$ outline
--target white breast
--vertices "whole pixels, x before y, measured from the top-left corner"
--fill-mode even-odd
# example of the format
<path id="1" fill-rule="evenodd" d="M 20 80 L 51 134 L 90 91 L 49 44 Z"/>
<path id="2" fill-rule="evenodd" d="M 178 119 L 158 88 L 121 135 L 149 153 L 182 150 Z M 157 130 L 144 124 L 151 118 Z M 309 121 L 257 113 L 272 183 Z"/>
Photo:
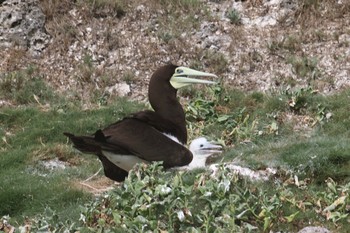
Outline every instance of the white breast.
<path id="1" fill-rule="evenodd" d="M 174 136 L 166 133 L 162 133 L 169 138 L 177 143 L 181 144 L 182 146 L 183 144 L 179 142 L 178 138 L 177 138 Z"/>
<path id="2" fill-rule="evenodd" d="M 149 162 L 138 157 L 134 155 L 125 155 L 115 154 L 111 152 L 107 151 L 102 151 L 103 155 L 107 157 L 110 161 L 122 169 L 126 171 L 130 171 L 137 163 L 144 163 L 148 164 Z"/>

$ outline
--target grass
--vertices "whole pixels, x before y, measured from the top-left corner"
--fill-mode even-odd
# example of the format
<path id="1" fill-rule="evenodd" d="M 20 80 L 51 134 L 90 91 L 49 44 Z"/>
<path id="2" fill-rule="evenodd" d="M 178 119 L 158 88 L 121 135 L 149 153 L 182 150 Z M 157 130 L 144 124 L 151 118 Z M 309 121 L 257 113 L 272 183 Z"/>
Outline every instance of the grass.
<path id="1" fill-rule="evenodd" d="M 43 101 L 52 101 L 58 97 L 54 93 L 52 88 L 46 84 L 42 77 L 38 74 L 34 66 L 30 66 L 24 70 L 11 72 L 3 74 L 1 78 L 0 85 L 0 98 L 10 100 L 16 104 L 27 104 L 37 102 L 39 99 Z"/>
<path id="2" fill-rule="evenodd" d="M 95 173 L 99 168 L 99 163 L 94 156 L 77 155 L 67 144 L 67 139 L 61 134 L 66 131 L 84 134 L 93 132 L 98 128 L 105 126 L 112 121 L 119 119 L 126 114 L 135 111 L 139 106 L 121 99 L 115 108 L 105 108 L 89 111 L 81 111 L 75 106 L 56 105 L 49 109 L 43 109 L 35 102 L 27 102 L 27 106 L 12 108 L 2 108 L 0 114 L 0 135 L 2 139 L 0 143 L 0 174 L 1 186 L 0 199 L 2 203 L 0 212 L 0 216 L 10 215 L 14 221 L 22 222 L 26 216 L 33 216 L 43 212 L 47 208 L 53 209 L 64 219 L 79 218 L 79 206 L 91 199 L 91 195 L 78 188 L 72 180 L 78 179 L 83 180 Z M 44 167 L 41 162 L 55 158 L 65 163 L 68 168 L 61 170 L 51 170 Z M 46 99 L 41 99 L 43 105 Z M 54 105 L 54 101 L 49 104 Z"/>
<path id="3" fill-rule="evenodd" d="M 210 178 L 209 173 L 202 169 L 189 172 L 164 172 L 156 165 L 136 168 L 123 185 L 96 199 L 76 185 L 99 170 L 100 164 L 94 155 L 78 155 L 71 147 L 61 132 L 69 131 L 78 134 L 89 134 L 131 113 L 144 108 L 144 106 L 124 99 L 114 99 L 109 95 L 107 105 L 97 104 L 90 110 L 82 111 L 79 102 L 57 94 L 30 69 L 21 73 L 11 73 L 0 86 L 1 97 L 21 106 L 2 108 L 0 114 L 0 178 L 2 182 L 0 189 L 1 215 L 6 217 L 11 224 L 17 227 L 24 225 L 24 221 L 29 221 L 33 230 L 41 228 L 61 231 L 65 229 L 92 232 L 131 227 L 136 231 L 173 229 L 177 231 L 223 231 L 227 228 L 250 232 L 277 230 L 293 231 L 309 224 L 322 225 L 338 232 L 347 232 L 349 211 L 350 149 L 348 143 L 350 122 L 348 106 L 350 91 L 346 90 L 332 96 L 323 96 L 310 88 L 295 90 L 287 89 L 277 93 L 266 94 L 258 92 L 248 93 L 219 86 L 194 92 L 184 91 L 182 95 L 190 95 L 190 101 L 183 103 L 186 111 L 190 139 L 203 135 L 221 141 L 226 147 L 226 153 L 215 161 L 233 161 L 256 170 L 275 166 L 279 171 L 274 182 L 262 183 L 251 182 L 222 169 L 216 179 Z M 53 158 L 65 163 L 68 168 L 52 170 L 46 168 L 42 163 Z M 37 99 L 30 98 L 40 88 Z M 23 78 L 23 83 L 18 84 L 19 77 Z M 99 100 L 91 99 L 93 103 Z"/>
<path id="4" fill-rule="evenodd" d="M 136 231 L 157 230 L 224 232 L 228 229 L 245 232 L 296 231 L 309 224 L 322 225 L 335 232 L 349 232 L 350 147 L 347 142 L 350 135 L 349 100 L 349 90 L 328 96 L 320 95 L 312 86 L 314 79 L 322 80 L 322 71 L 319 67 L 318 58 L 303 53 L 305 45 L 326 41 L 333 37 L 338 38 L 339 46 L 348 47 L 348 42 L 340 41 L 340 36 L 345 33 L 337 29 L 333 36 L 315 29 L 317 24 L 342 18 L 350 9 L 350 3 L 335 4 L 331 1 L 301 0 L 294 17 L 286 17 L 286 25 L 280 22 L 282 26 L 290 27 L 290 20 L 302 29 L 302 33 L 287 31 L 281 40 L 277 34 L 267 46 L 272 55 L 276 55 L 290 65 L 295 75 L 301 79 L 308 79 L 310 87 L 295 89 L 298 80 L 292 77 L 277 77 L 278 82 L 288 79 L 279 92 L 269 93 L 247 93 L 224 86 L 218 86 L 212 89 L 185 90 L 181 93 L 190 97 L 184 104 L 187 117 L 189 135 L 191 139 L 203 134 L 225 145 L 226 151 L 216 162 L 235 162 L 253 169 L 265 169 L 268 165 L 279 169 L 272 182 L 261 183 L 249 181 L 222 169 L 217 178 L 213 180 L 204 169 L 181 173 L 164 172 L 156 164 L 149 167 L 137 167 L 123 185 L 97 198 L 79 188 L 77 184 L 93 174 L 101 167 L 95 156 L 77 154 L 61 133 L 67 131 L 86 135 L 145 106 L 122 99 L 117 99 L 103 91 L 105 87 L 114 85 L 116 76 L 128 83 L 138 82 L 136 75 L 129 72 L 122 74 L 95 67 L 92 54 L 87 53 L 73 67 L 78 75 L 73 78 L 91 94 L 84 98 L 78 94 L 58 95 L 34 66 L 18 71 L 23 64 L 25 51 L 11 50 L 7 70 L 12 71 L 0 75 L 0 98 L 8 107 L 0 108 L 0 214 L 16 227 L 23 226 L 28 221 L 34 231 L 57 231 L 104 232 L 129 229 Z M 50 46 L 52 54 L 68 51 L 73 42 L 81 40 L 80 31 L 84 33 L 86 27 L 74 19 L 87 18 L 94 22 L 103 21 L 106 29 L 100 50 L 112 51 L 124 45 L 118 30 L 114 33 L 117 20 L 121 20 L 126 15 L 130 15 L 133 23 L 141 19 L 150 20 L 145 29 L 145 33 L 155 33 L 165 50 L 180 55 L 181 60 L 190 62 L 193 68 L 208 69 L 217 74 L 226 73 L 230 62 L 223 54 L 198 49 L 184 39 L 189 36 L 205 22 L 212 22 L 210 12 L 201 1 L 193 0 L 150 1 L 142 8 L 139 1 L 110 0 L 68 1 L 40 1 L 47 20 L 45 27 L 54 39 Z M 264 56 L 255 50 L 241 55 L 241 72 L 245 73 L 254 71 L 260 64 Z M 228 9 L 226 16 L 233 25 L 231 35 L 235 42 L 243 40 L 240 26 L 241 16 L 234 9 Z M 46 168 L 42 163 L 53 159 L 63 162 L 68 168 L 52 170 Z M 143 56 L 152 57 L 155 50 L 146 43 L 144 47 L 138 46 Z M 92 108 L 88 111 L 80 110 L 86 104 Z M 339 56 L 340 61 L 346 58 Z"/>
<path id="5" fill-rule="evenodd" d="M 329 176 L 338 181 L 349 182 L 350 151 L 347 145 L 349 117 L 345 114 L 348 110 L 345 104 L 349 97 L 349 91 L 329 97 L 319 95 L 311 89 L 304 89 L 293 92 L 286 92 L 272 96 L 267 96 L 260 93 L 254 93 L 246 95 L 239 91 L 229 91 L 221 89 L 216 89 L 211 100 L 205 99 L 200 95 L 187 105 L 187 116 L 190 122 L 190 128 L 200 128 L 199 134 L 205 134 L 215 138 L 220 138 L 227 145 L 233 144 L 237 146 L 225 156 L 226 161 L 230 161 L 241 154 L 245 155 L 239 159 L 258 167 L 279 166 L 292 170 L 301 176 L 314 177 L 315 182 L 322 182 Z M 296 121 L 292 122 L 282 118 L 287 115 L 295 117 Z M 248 146 L 239 144 L 249 142 Z M 296 130 L 300 127 L 305 130 Z M 304 123 L 299 122 L 304 119 Z M 292 105 L 291 100 L 295 101 Z"/>

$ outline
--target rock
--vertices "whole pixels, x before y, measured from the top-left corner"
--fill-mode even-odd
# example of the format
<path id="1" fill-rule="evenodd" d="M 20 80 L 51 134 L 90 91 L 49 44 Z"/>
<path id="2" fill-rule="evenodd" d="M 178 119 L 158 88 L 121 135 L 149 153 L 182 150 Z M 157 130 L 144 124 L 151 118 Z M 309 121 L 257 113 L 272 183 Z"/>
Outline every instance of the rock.
<path id="1" fill-rule="evenodd" d="M 130 85 L 129 85 L 126 83 L 118 83 L 113 86 L 111 87 L 106 87 L 105 91 L 109 93 L 110 94 L 117 94 L 119 96 L 127 96 L 130 92 Z"/>
<path id="2" fill-rule="evenodd" d="M 302 229 L 299 231 L 297 232 L 300 233 L 330 233 L 332 232 L 327 229 L 322 227 L 313 226 L 309 226 L 307 227 L 306 227 Z"/>
<path id="3" fill-rule="evenodd" d="M 217 24 L 205 21 L 201 24 L 199 31 L 194 35 L 196 39 L 197 43 L 201 48 L 205 48 L 215 50 L 223 49 L 223 50 L 228 48 L 232 40 L 230 37 L 220 30 Z"/>
<path id="4" fill-rule="evenodd" d="M 255 171 L 249 168 L 236 165 L 232 163 L 224 163 L 223 165 L 225 169 L 227 169 L 231 171 L 236 174 L 243 176 L 251 180 L 252 181 L 268 181 L 273 176 L 277 173 L 277 170 L 273 168 L 266 168 L 265 170 L 261 170 Z M 212 172 L 211 177 L 215 177 L 220 166 L 223 166 L 218 164 L 217 164 L 213 164 L 209 166 L 209 168 Z"/>
<path id="5" fill-rule="evenodd" d="M 46 161 L 42 161 L 41 163 L 46 169 L 51 170 L 61 169 L 65 169 L 67 165 L 66 164 L 65 162 L 61 161 L 56 158 L 54 158 L 54 159 Z"/>
<path id="6" fill-rule="evenodd" d="M 42 52 L 47 45 L 49 41 L 50 37 L 46 32 L 44 27 L 45 21 L 45 16 L 38 5 L 40 3 L 36 0 L 5 0 L 0 6 L 0 47 L 11 47 L 16 46 L 23 49 L 28 49 L 34 53 L 38 53 Z"/>
<path id="7" fill-rule="evenodd" d="M 136 11 L 140 13 L 143 13 L 145 10 L 145 6 L 144 5 L 140 5 L 136 7 Z"/>

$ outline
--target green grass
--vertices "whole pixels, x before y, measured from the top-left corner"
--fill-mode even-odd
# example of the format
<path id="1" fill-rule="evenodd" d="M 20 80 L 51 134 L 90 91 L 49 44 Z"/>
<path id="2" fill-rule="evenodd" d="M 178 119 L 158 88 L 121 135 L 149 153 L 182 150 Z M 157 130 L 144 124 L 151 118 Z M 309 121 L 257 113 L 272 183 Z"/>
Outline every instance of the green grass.
<path id="1" fill-rule="evenodd" d="M 51 102 L 59 101 L 58 96 L 54 94 L 53 89 L 49 86 L 46 83 L 43 79 L 43 77 L 36 73 L 36 67 L 29 66 L 26 70 L 11 72 L 0 76 L 1 79 L 0 84 L 0 98 L 9 100 L 17 104 L 24 104 L 37 103 L 38 101 Z"/>
<path id="2" fill-rule="evenodd" d="M 79 217 L 79 206 L 91 199 L 91 195 L 73 186 L 72 180 L 78 179 L 83 180 L 95 173 L 101 167 L 95 156 L 80 155 L 73 151 L 67 144 L 67 140 L 62 133 L 66 131 L 78 134 L 87 134 L 92 133 L 97 129 L 105 126 L 140 108 L 140 105 L 120 99 L 114 107 L 104 108 L 88 111 L 81 111 L 79 107 L 56 106 L 51 109 L 43 111 L 39 105 L 29 105 L 24 107 L 4 108 L 0 110 L 0 135 L 2 139 L 0 143 L 0 178 L 1 182 L 0 200 L 1 204 L 0 216 L 10 215 L 14 221 L 23 222 L 24 217 L 33 216 L 43 212 L 47 207 L 53 209 L 64 219 L 75 218 Z M 55 158 L 67 162 L 70 167 L 62 171 L 60 169 L 51 171 L 41 165 L 41 161 Z"/>
<path id="3" fill-rule="evenodd" d="M 221 141 L 226 147 L 224 154 L 215 160 L 229 162 L 233 160 L 252 169 L 263 169 L 269 166 L 279 169 L 275 182 L 253 183 L 223 170 L 217 179 L 210 178 L 208 172 L 202 169 L 189 172 L 164 172 L 156 166 L 136 169 L 123 186 L 96 200 L 89 194 L 76 187 L 74 181 L 83 180 L 95 173 L 101 166 L 95 156 L 78 154 L 62 134 L 66 131 L 78 134 L 89 134 L 131 113 L 146 107 L 123 99 L 114 99 L 109 96 L 102 108 L 97 95 L 92 100 L 94 108 L 83 112 L 79 103 L 60 96 L 53 98 L 57 94 L 43 86 L 48 92 L 40 97 L 40 103 L 34 100 L 17 107 L 2 108 L 0 112 L 0 182 L 0 215 L 9 215 L 11 225 L 22 226 L 26 215 L 30 219 L 34 231 L 47 224 L 53 229 L 60 230 L 68 229 L 86 232 L 104 231 L 115 227 L 119 229 L 132 226 L 135 231 L 150 229 L 187 231 L 192 232 L 196 229 L 211 232 L 215 229 L 220 232 L 227 228 L 250 232 L 278 230 L 294 231 L 309 224 L 322 225 L 338 232 L 347 232 L 348 217 L 350 173 L 350 147 L 348 142 L 350 125 L 349 106 L 350 91 L 346 90 L 335 95 L 323 96 L 309 88 L 298 90 L 285 90 L 279 93 L 265 94 L 258 92 L 248 93 L 219 86 L 209 89 L 181 93 L 191 97 L 189 102 L 183 103 L 186 113 L 190 139 L 202 135 Z M 51 171 L 42 166 L 42 161 L 55 158 L 67 163 L 69 168 Z M 18 101 L 14 95 L 2 96 L 14 102 Z M 306 128 L 294 128 L 305 119 Z M 170 188 L 171 192 L 160 194 L 162 188 Z M 79 221 L 80 214 L 85 217 L 85 221 Z M 29 83 L 36 83 L 35 79 L 27 79 Z M 319 212 L 330 207 L 329 212 Z M 300 181 L 297 185 L 295 176 Z M 124 196 L 133 197 L 127 200 Z"/>

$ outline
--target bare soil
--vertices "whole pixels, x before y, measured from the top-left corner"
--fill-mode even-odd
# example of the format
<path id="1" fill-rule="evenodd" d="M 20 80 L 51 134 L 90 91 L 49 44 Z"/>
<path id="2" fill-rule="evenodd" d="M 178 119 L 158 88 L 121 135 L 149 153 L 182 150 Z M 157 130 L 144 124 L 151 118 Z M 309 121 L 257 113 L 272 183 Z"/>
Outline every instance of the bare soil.
<path id="1" fill-rule="evenodd" d="M 120 6 L 108 5 L 111 1 L 93 1 L 106 3 L 98 6 L 84 1 L 43 1 L 39 4 L 46 16 L 45 28 L 51 39 L 46 48 L 40 53 L 33 53 L 29 50 L 11 47 L 1 50 L 0 73 L 7 73 L 33 66 L 57 90 L 82 100 L 88 103 L 93 93 L 128 96 L 139 101 L 146 100 L 148 81 L 153 71 L 159 66 L 170 62 L 184 66 L 188 66 L 217 74 L 227 88 L 235 88 L 247 91 L 277 92 L 292 88 L 310 87 L 317 91 L 327 94 L 349 87 L 350 83 L 350 2 L 343 0 L 330 0 L 326 1 L 306 0 L 194 1 L 198 4 L 188 4 L 192 1 L 172 1 L 164 4 L 154 0 L 115 1 L 120 2 Z M 232 16 L 235 12 L 239 17 L 239 21 L 233 21 Z M 123 90 L 119 91 L 121 85 Z"/>

